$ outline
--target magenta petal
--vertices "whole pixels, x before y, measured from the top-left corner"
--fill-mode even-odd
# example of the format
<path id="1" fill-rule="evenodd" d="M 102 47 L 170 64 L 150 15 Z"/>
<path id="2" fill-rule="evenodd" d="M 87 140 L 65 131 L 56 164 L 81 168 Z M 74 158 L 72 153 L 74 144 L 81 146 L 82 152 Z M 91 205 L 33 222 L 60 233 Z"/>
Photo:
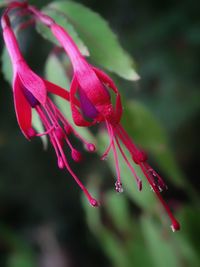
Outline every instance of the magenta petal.
<path id="1" fill-rule="evenodd" d="M 18 76 L 16 76 L 13 83 L 14 97 L 15 110 L 18 123 L 21 130 L 27 139 L 30 139 L 29 134 L 28 135 L 30 128 L 31 130 L 31 121 L 32 117 L 31 108 L 24 95 L 22 91 L 21 86 L 20 80 Z"/>
<path id="2" fill-rule="evenodd" d="M 46 102 L 47 90 L 46 92 L 45 84 L 42 79 L 31 70 L 24 61 L 19 61 L 17 67 L 17 72 L 23 86 L 26 90 L 30 91 L 30 92 L 41 104 L 45 104 Z"/>
<path id="3" fill-rule="evenodd" d="M 93 119 L 97 117 L 98 113 L 97 109 L 95 107 L 87 97 L 83 90 L 81 89 L 79 89 L 79 95 L 80 99 L 81 109 L 84 115 L 89 118 Z"/>

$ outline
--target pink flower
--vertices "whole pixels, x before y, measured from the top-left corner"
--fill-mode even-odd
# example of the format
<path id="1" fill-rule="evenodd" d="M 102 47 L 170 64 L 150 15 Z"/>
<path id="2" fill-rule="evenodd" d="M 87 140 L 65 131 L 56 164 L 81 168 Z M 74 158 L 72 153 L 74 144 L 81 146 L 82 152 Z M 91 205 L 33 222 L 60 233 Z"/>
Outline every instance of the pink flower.
<path id="1" fill-rule="evenodd" d="M 89 151 L 95 151 L 95 146 L 89 143 L 76 132 L 66 118 L 62 114 L 49 96 L 49 93 L 57 95 L 69 101 L 69 93 L 65 90 L 54 84 L 41 78 L 32 71 L 27 64 L 24 59 L 19 48 L 16 38 L 10 25 L 9 19 L 5 11 L 3 18 L 2 19 L 3 37 L 12 62 L 13 70 L 13 89 L 15 109 L 17 120 L 21 130 L 27 139 L 30 139 L 35 136 L 40 136 L 46 134 L 48 135 L 51 143 L 56 153 L 57 157 L 58 167 L 61 169 L 66 168 L 83 191 L 88 199 L 92 206 L 97 206 L 98 202 L 92 197 L 70 167 L 64 153 L 64 143 L 66 143 L 71 152 L 72 159 L 77 162 L 81 160 L 82 156 L 80 152 L 75 149 L 70 141 L 70 134 L 74 134 L 78 138 L 84 143 Z M 32 126 L 32 109 L 35 109 L 45 129 L 45 133 L 37 133 Z"/>
<path id="2" fill-rule="evenodd" d="M 135 163 L 140 166 L 141 169 L 153 190 L 157 196 L 170 218 L 172 230 L 179 230 L 180 226 L 177 220 L 175 219 L 168 206 L 159 193 L 163 190 L 167 188 L 161 177 L 152 168 L 147 162 L 147 156 L 145 153 L 138 149 L 120 123 L 120 121 L 122 114 L 122 107 L 120 95 L 114 83 L 109 76 L 100 70 L 90 65 L 83 57 L 72 39 L 64 29 L 56 23 L 52 23 L 50 26 L 51 31 L 63 47 L 68 55 L 72 63 L 74 74 L 70 89 L 70 100 L 73 119 L 76 125 L 83 126 L 90 126 L 101 122 L 105 122 L 110 139 L 110 143 L 102 158 L 106 158 L 111 149 L 114 156 L 116 168 L 117 178 L 115 186 L 117 192 L 122 192 L 123 190 L 121 180 L 121 176 L 117 151 L 117 147 L 136 180 L 139 191 L 142 189 L 142 182 L 138 177 L 133 167 L 126 156 L 122 146 L 123 144 Z M 116 98 L 115 104 L 112 104 L 110 90 L 115 94 Z M 77 97 L 78 95 L 79 102 L 79 106 L 76 105 Z"/>

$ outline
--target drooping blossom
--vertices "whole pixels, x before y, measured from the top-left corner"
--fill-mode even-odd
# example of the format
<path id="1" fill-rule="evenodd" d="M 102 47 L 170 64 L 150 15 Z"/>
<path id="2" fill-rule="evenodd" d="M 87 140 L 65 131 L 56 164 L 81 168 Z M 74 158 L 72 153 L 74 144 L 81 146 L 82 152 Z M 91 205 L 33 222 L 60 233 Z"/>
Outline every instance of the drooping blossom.
<path id="1" fill-rule="evenodd" d="M 111 78 L 102 71 L 90 65 L 81 54 L 74 42 L 65 29 L 56 23 L 53 19 L 39 11 L 34 7 L 28 5 L 25 8 L 44 24 L 50 28 L 53 34 L 63 47 L 70 59 L 74 70 L 74 74 L 70 88 L 69 96 L 73 119 L 76 125 L 86 127 L 102 122 L 106 125 L 110 139 L 109 145 L 102 157 L 105 158 L 112 149 L 116 167 L 117 178 L 115 186 L 117 192 L 122 192 L 123 190 L 121 180 L 121 176 L 117 151 L 118 149 L 136 180 L 139 190 L 142 190 L 142 182 L 138 177 L 131 162 L 128 159 L 124 151 L 124 147 L 131 156 L 134 163 L 140 166 L 141 169 L 156 195 L 160 201 L 170 218 L 172 230 L 175 231 L 180 229 L 180 225 L 171 212 L 168 206 L 164 201 L 160 193 L 163 190 L 167 188 L 161 177 L 152 168 L 147 162 L 147 155 L 137 147 L 124 129 L 120 123 L 122 112 L 121 98 L 117 88 Z M 114 104 L 111 100 L 110 90 L 116 95 L 116 100 Z M 29 90 L 40 104 L 41 106 L 41 103 L 33 93 L 31 90 Z"/>
<path id="2" fill-rule="evenodd" d="M 161 196 L 160 192 L 167 188 L 159 174 L 147 163 L 147 155 L 136 146 L 123 127 L 120 123 L 122 112 L 122 106 L 120 94 L 112 79 L 102 71 L 90 65 L 81 54 L 76 45 L 65 29 L 56 23 L 51 23 L 50 28 L 53 34 L 63 47 L 70 59 L 72 64 L 74 73 L 70 88 L 70 101 L 73 119 L 76 125 L 83 126 L 90 126 L 103 121 L 106 125 L 110 141 L 109 145 L 102 157 L 105 158 L 112 149 L 115 162 L 117 178 L 115 184 L 115 188 L 117 192 L 123 192 L 120 169 L 117 150 L 118 149 L 130 170 L 135 178 L 139 190 L 142 190 L 142 183 L 136 173 L 132 164 L 128 159 L 122 146 L 124 146 L 131 156 L 134 163 L 139 165 L 147 180 L 169 216 L 171 223 L 171 227 L 173 231 L 179 230 L 180 226 L 178 222 L 174 217 L 168 206 Z M 116 95 L 116 100 L 114 104 L 112 104 L 110 90 Z M 76 105 L 77 96 L 79 99 L 79 106 Z"/>
<path id="3" fill-rule="evenodd" d="M 15 110 L 17 119 L 19 126 L 25 137 L 29 140 L 36 136 L 48 135 L 56 154 L 58 167 L 61 169 L 65 168 L 71 175 L 83 191 L 92 206 L 98 206 L 98 202 L 93 198 L 70 167 L 64 152 L 64 145 L 65 143 L 71 152 L 71 156 L 74 161 L 79 162 L 82 157 L 81 153 L 73 146 L 70 140 L 70 135 L 72 134 L 78 138 L 86 147 L 89 151 L 93 152 L 95 150 L 95 146 L 87 141 L 82 137 L 78 133 L 60 111 L 50 98 L 49 94 L 56 95 L 69 101 L 69 93 L 65 90 L 54 84 L 36 75 L 30 68 L 25 61 L 21 53 L 17 40 L 11 27 L 9 18 L 7 14 L 9 10 L 6 10 L 1 20 L 4 40 L 13 66 L 13 91 Z M 35 109 L 44 127 L 45 131 L 44 133 L 37 133 L 32 126 L 32 109 Z"/>

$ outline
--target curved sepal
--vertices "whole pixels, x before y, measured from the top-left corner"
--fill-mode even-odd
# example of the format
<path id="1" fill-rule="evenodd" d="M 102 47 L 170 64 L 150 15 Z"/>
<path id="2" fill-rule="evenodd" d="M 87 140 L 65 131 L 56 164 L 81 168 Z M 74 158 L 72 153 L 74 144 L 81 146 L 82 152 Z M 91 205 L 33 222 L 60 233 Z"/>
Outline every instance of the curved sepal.
<path id="1" fill-rule="evenodd" d="M 27 139 L 30 139 L 29 130 L 30 132 L 31 126 L 32 116 L 31 107 L 30 105 L 23 94 L 22 90 L 21 89 L 21 84 L 20 80 L 18 76 L 16 76 L 13 82 L 13 86 L 14 100 L 15 110 L 18 123 L 21 130 L 24 135 Z"/>
<path id="2" fill-rule="evenodd" d="M 48 81 L 44 79 L 43 80 L 45 85 L 48 92 L 56 95 L 68 101 L 69 101 L 69 92 L 66 90 L 55 84 Z"/>
<path id="3" fill-rule="evenodd" d="M 27 90 L 43 105 L 46 103 L 47 92 L 44 81 L 29 68 L 25 62 L 26 61 L 20 60 L 22 61 L 18 62 L 17 69 L 17 73 L 20 79 L 22 84 L 26 89 Z"/>
<path id="4" fill-rule="evenodd" d="M 112 90 L 116 95 L 116 101 L 115 110 L 116 120 L 119 121 L 122 115 L 123 111 L 122 105 L 121 98 L 120 94 L 116 86 L 111 78 L 105 73 L 99 69 L 95 67 L 93 67 L 93 69 L 98 77 L 104 84 L 108 86 L 108 88 Z"/>

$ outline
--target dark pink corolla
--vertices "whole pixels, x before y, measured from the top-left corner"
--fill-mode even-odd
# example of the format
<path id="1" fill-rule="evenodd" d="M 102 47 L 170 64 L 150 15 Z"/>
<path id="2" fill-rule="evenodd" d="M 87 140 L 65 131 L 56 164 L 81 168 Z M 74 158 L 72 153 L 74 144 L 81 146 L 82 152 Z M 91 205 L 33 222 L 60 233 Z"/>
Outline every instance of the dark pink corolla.
<path id="1" fill-rule="evenodd" d="M 78 138 L 85 144 L 88 150 L 92 152 L 95 150 L 95 146 L 89 143 L 79 135 L 53 102 L 49 96 L 49 93 L 57 95 L 69 101 L 69 92 L 50 82 L 41 78 L 32 71 L 27 64 L 24 59 L 19 48 L 16 38 L 12 29 L 10 26 L 10 22 L 6 11 L 1 20 L 2 23 L 3 35 L 6 46 L 9 53 L 13 68 L 13 90 L 15 110 L 19 126 L 26 138 L 30 140 L 33 136 L 41 136 L 45 134 L 49 136 L 51 144 L 53 146 L 57 156 L 58 167 L 61 169 L 66 168 L 81 188 L 92 205 L 97 207 L 98 202 L 92 197 L 70 167 L 64 152 L 64 143 L 66 143 L 71 152 L 71 156 L 75 162 L 79 162 L 82 157 L 81 153 L 74 148 L 69 138 L 70 134 L 74 134 Z M 32 126 L 32 109 L 35 109 L 45 129 L 45 133 L 37 133 Z"/>
<path id="2" fill-rule="evenodd" d="M 169 208 L 161 196 L 160 192 L 167 188 L 161 177 L 152 168 L 147 162 L 147 155 L 136 146 L 120 123 L 120 121 L 122 114 L 122 106 L 119 92 L 111 78 L 102 71 L 90 65 L 81 54 L 74 42 L 67 32 L 59 25 L 55 23 L 51 23 L 49 26 L 53 34 L 63 47 L 68 55 L 72 63 L 74 74 L 70 89 L 70 101 L 73 119 L 76 125 L 83 126 L 90 126 L 104 121 L 110 138 L 110 144 L 101 158 L 106 158 L 108 154 L 112 149 L 115 161 L 117 178 L 115 186 L 117 192 L 122 192 L 123 190 L 121 180 L 121 176 L 117 151 L 117 147 L 136 180 L 139 190 L 142 190 L 142 182 L 138 177 L 131 163 L 126 156 L 121 144 L 123 144 L 130 154 L 135 164 L 139 165 L 147 180 L 169 216 L 171 223 L 171 227 L 173 231 L 179 230 L 180 226 L 178 222 L 174 217 Z M 112 104 L 110 90 L 114 93 L 116 97 L 115 103 Z M 75 102 L 79 99 L 79 105 Z"/>

